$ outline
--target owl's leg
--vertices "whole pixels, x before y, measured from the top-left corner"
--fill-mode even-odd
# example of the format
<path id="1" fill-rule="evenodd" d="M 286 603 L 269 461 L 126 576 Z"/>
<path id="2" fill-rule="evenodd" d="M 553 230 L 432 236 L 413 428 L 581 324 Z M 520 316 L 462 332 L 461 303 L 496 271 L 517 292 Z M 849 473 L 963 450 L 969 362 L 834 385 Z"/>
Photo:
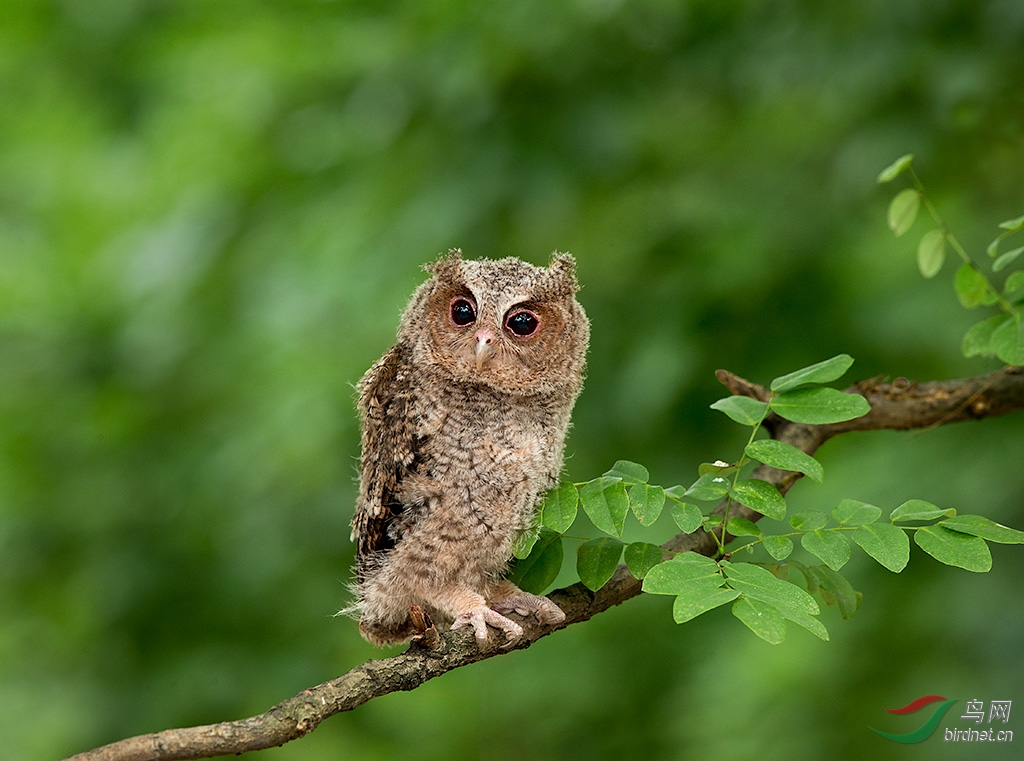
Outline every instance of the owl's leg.
<path id="1" fill-rule="evenodd" d="M 483 645 L 488 639 L 487 626 L 491 626 L 503 632 L 507 643 L 511 643 L 523 635 L 523 631 L 521 626 L 489 607 L 485 598 L 481 595 L 467 591 L 452 590 L 441 597 L 433 599 L 432 603 L 448 611 L 454 619 L 451 629 L 471 626 L 479 644 Z"/>
<path id="2" fill-rule="evenodd" d="M 565 618 L 564 612 L 548 598 L 535 595 L 523 591 L 507 580 L 503 580 L 492 584 L 487 591 L 487 599 L 491 609 L 499 613 L 505 613 L 514 612 L 523 616 L 534 615 L 540 624 L 551 625 L 561 623 Z"/>

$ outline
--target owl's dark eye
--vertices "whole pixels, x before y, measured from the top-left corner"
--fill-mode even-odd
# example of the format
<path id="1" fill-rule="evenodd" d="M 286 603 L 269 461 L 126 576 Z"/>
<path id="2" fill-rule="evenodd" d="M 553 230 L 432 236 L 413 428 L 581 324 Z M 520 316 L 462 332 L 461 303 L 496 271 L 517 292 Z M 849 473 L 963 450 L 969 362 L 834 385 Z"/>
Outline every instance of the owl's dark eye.
<path id="1" fill-rule="evenodd" d="M 525 337 L 533 334 L 537 329 L 539 325 L 539 320 L 536 315 L 527 310 L 520 310 L 510 314 L 506 319 L 505 324 L 506 328 L 516 335 L 521 337 Z"/>
<path id="2" fill-rule="evenodd" d="M 462 327 L 473 323 L 476 318 L 476 312 L 474 306 L 469 300 L 460 297 L 453 300 L 450 306 L 450 316 L 453 323 L 457 326 Z"/>

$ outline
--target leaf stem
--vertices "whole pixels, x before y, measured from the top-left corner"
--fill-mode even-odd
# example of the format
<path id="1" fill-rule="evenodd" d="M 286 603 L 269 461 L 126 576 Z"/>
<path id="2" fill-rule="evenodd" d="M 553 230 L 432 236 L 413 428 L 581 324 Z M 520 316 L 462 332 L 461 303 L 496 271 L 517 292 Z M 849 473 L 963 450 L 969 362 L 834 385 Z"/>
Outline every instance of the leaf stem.
<path id="1" fill-rule="evenodd" d="M 744 466 L 753 460 L 746 454 L 746 448 L 754 441 L 758 431 L 771 408 L 771 403 L 777 394 L 773 389 L 770 393 L 762 416 L 751 428 L 751 433 L 736 464 L 736 468 L 732 475 L 732 490 L 736 487 L 740 479 L 740 474 Z M 731 509 L 734 501 L 732 497 L 727 494 L 725 510 L 723 516 L 721 536 L 712 532 L 719 549 L 719 554 L 725 554 L 725 537 L 728 530 L 728 525 Z"/>
<path id="2" fill-rule="evenodd" d="M 912 167 L 908 167 L 907 171 L 916 190 L 929 213 L 935 222 L 943 232 L 948 243 L 964 264 L 974 269 L 984 281 L 987 289 L 994 297 L 997 303 L 1004 312 L 1018 319 L 1021 315 L 1017 308 L 1003 296 L 984 273 L 979 269 L 970 256 L 951 230 L 928 195 L 922 182 Z"/>

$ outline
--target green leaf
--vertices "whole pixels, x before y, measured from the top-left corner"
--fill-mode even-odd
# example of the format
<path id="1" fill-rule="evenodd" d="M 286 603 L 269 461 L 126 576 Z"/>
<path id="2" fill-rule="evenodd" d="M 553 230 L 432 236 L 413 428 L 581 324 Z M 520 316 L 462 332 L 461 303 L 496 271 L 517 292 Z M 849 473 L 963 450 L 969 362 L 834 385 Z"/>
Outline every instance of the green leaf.
<path id="1" fill-rule="evenodd" d="M 513 557 L 519 560 L 524 560 L 528 558 L 538 538 L 538 530 L 524 530 L 519 533 L 514 541 L 512 548 L 512 553 Z"/>
<path id="2" fill-rule="evenodd" d="M 818 576 L 811 570 L 818 566 L 808 566 L 796 560 L 791 560 L 784 565 L 778 567 L 781 570 L 787 568 L 796 568 L 803 574 L 807 584 L 807 589 L 808 593 L 813 595 L 818 593 L 819 588 Z M 779 576 L 777 571 L 775 575 Z"/>
<path id="3" fill-rule="evenodd" d="M 649 479 L 649 472 L 644 466 L 636 463 L 624 460 L 618 460 L 613 464 L 612 468 L 603 475 L 609 478 L 618 478 L 629 484 L 634 484 L 647 483 Z"/>
<path id="4" fill-rule="evenodd" d="M 698 466 L 698 473 L 702 476 L 708 474 L 712 474 L 724 476 L 730 475 L 738 469 L 737 464 L 726 463 L 719 460 L 712 463 L 703 463 Z"/>
<path id="5" fill-rule="evenodd" d="M 983 516 L 966 514 L 957 516 L 940 521 L 938 525 L 954 531 L 980 537 L 985 540 L 1003 544 L 1024 544 L 1024 532 L 997 523 Z"/>
<path id="6" fill-rule="evenodd" d="M 793 422 L 813 424 L 826 424 L 840 422 L 863 416 L 870 411 L 870 405 L 864 397 L 858 394 L 846 393 L 830 388 L 808 388 L 789 391 L 781 394 L 771 402 L 770 408 L 784 418 Z"/>
<path id="7" fill-rule="evenodd" d="M 950 530 L 940 525 L 926 525 L 916 530 L 914 539 L 920 548 L 942 563 L 974 572 L 986 572 L 991 569 L 992 559 L 988 546 L 983 538 Z"/>
<path id="8" fill-rule="evenodd" d="M 783 616 L 788 620 L 796 623 L 824 641 L 829 641 L 829 636 L 827 629 L 818 619 L 806 614 L 794 612 L 782 611 Z"/>
<path id="9" fill-rule="evenodd" d="M 577 572 L 583 584 L 592 591 L 596 591 L 605 585 L 612 576 L 618 566 L 624 545 L 620 540 L 609 537 L 602 537 L 585 542 L 578 547 L 577 554 Z"/>
<path id="10" fill-rule="evenodd" d="M 814 576 L 816 584 L 823 599 L 828 604 L 837 604 L 843 619 L 851 619 L 859 607 L 862 596 L 854 590 L 849 581 L 842 575 L 836 571 L 826 566 L 814 566 L 806 569 Z"/>
<path id="11" fill-rule="evenodd" d="M 789 516 L 789 524 L 796 530 L 809 531 L 817 530 L 826 526 L 829 520 L 829 516 L 823 512 L 817 511 L 806 511 Z"/>
<path id="12" fill-rule="evenodd" d="M 973 325 L 965 334 L 962 343 L 962 352 L 965 357 L 986 356 L 994 353 L 991 345 L 993 332 L 1005 322 L 1012 321 L 1012 317 L 1000 314 L 985 319 Z"/>
<path id="13" fill-rule="evenodd" d="M 680 624 L 685 623 L 702 614 L 736 599 L 740 594 L 735 590 L 702 584 L 697 584 L 689 587 L 677 596 L 673 604 L 673 619 Z"/>
<path id="14" fill-rule="evenodd" d="M 953 508 L 942 509 L 931 503 L 922 500 L 912 499 L 905 502 L 892 511 L 890 518 L 891 522 L 902 521 L 927 521 L 945 517 L 953 517 L 957 511 Z"/>
<path id="15" fill-rule="evenodd" d="M 911 228 L 918 214 L 921 199 L 919 191 L 912 189 L 903 189 L 893 198 L 888 208 L 887 223 L 890 229 L 897 237 L 901 236 Z"/>
<path id="16" fill-rule="evenodd" d="M 998 254 L 998 247 L 1007 233 L 1003 233 L 989 243 L 986 249 L 986 252 L 989 257 L 994 259 Z"/>
<path id="17" fill-rule="evenodd" d="M 652 568 L 663 562 L 664 553 L 660 547 L 646 542 L 634 542 L 625 546 L 624 560 L 629 570 L 635 578 L 642 580 Z"/>
<path id="18" fill-rule="evenodd" d="M 783 617 L 807 629 L 820 638 L 828 640 L 828 633 L 824 626 L 814 617 L 819 613 L 818 605 L 807 592 L 791 583 L 779 580 L 772 573 L 761 567 L 746 563 L 723 563 L 727 579 L 727 585 L 739 591 L 745 596 L 777 608 Z"/>
<path id="19" fill-rule="evenodd" d="M 1017 292 L 1024 288 L 1024 270 L 1019 270 L 1010 274 L 1005 281 L 1003 291 L 1004 295 L 1009 298 L 1015 296 Z"/>
<path id="20" fill-rule="evenodd" d="M 965 263 L 958 268 L 954 280 L 954 286 L 960 303 L 966 308 L 974 308 L 984 303 L 989 294 L 989 288 L 986 278 L 973 264 Z"/>
<path id="21" fill-rule="evenodd" d="M 698 507 L 689 503 L 673 503 L 670 508 L 671 515 L 678 528 L 685 533 L 692 533 L 702 526 L 703 519 L 703 515 Z"/>
<path id="22" fill-rule="evenodd" d="M 728 493 L 730 483 L 728 479 L 715 473 L 710 473 L 699 477 L 693 485 L 687 489 L 684 496 L 699 501 L 716 501 L 722 498 Z"/>
<path id="23" fill-rule="evenodd" d="M 721 526 L 723 522 L 723 517 L 720 515 L 710 514 L 703 517 L 702 522 L 705 529 L 709 531 L 714 528 Z"/>
<path id="24" fill-rule="evenodd" d="M 787 511 L 785 499 L 779 492 L 776 487 L 760 479 L 746 479 L 738 482 L 728 492 L 731 497 L 741 504 L 767 517 L 783 521 Z"/>
<path id="25" fill-rule="evenodd" d="M 851 556 L 851 548 L 847 539 L 834 529 L 830 531 L 819 529 L 803 535 L 801 542 L 805 550 L 816 556 L 834 571 L 840 570 L 849 560 Z"/>
<path id="26" fill-rule="evenodd" d="M 763 439 L 749 443 L 745 449 L 746 454 L 753 459 L 775 468 L 800 472 L 806 475 L 816 482 L 821 483 L 824 475 L 822 465 L 813 457 L 805 453 L 789 443 L 772 439 Z"/>
<path id="27" fill-rule="evenodd" d="M 628 494 L 631 509 L 641 524 L 646 527 L 652 525 L 662 513 L 666 498 L 664 490 L 661 486 L 652 486 L 642 482 L 630 488 Z"/>
<path id="28" fill-rule="evenodd" d="M 669 487 L 664 490 L 666 497 L 675 501 L 681 501 L 685 499 L 687 488 L 680 485 Z"/>
<path id="29" fill-rule="evenodd" d="M 877 180 L 879 184 L 887 183 L 891 181 L 907 170 L 911 165 L 914 159 L 914 154 L 907 154 L 900 157 L 887 167 L 878 175 Z"/>
<path id="30" fill-rule="evenodd" d="M 748 397 L 735 395 L 718 400 L 710 405 L 711 408 L 722 412 L 734 421 L 747 426 L 758 425 L 764 418 L 767 413 L 768 407 L 767 403 Z"/>
<path id="31" fill-rule="evenodd" d="M 767 535 L 762 538 L 762 542 L 769 555 L 775 560 L 780 561 L 785 559 L 790 556 L 794 548 L 794 544 L 788 537 L 782 536 Z"/>
<path id="32" fill-rule="evenodd" d="M 882 515 L 882 509 L 869 504 L 849 499 L 842 499 L 832 512 L 832 517 L 842 526 L 858 526 L 876 522 Z"/>
<path id="33" fill-rule="evenodd" d="M 779 610 L 770 604 L 744 596 L 740 596 L 733 605 L 732 610 L 733 615 L 749 628 L 753 633 L 770 644 L 779 644 L 784 640 L 786 632 L 786 623 Z"/>
<path id="34" fill-rule="evenodd" d="M 1008 266 L 1020 256 L 1024 251 L 1024 245 L 1006 252 L 1001 255 L 993 262 L 992 267 L 993 272 L 998 272 Z"/>
<path id="35" fill-rule="evenodd" d="M 892 572 L 899 573 L 905 568 L 909 560 L 909 540 L 904 530 L 889 523 L 876 523 L 861 526 L 854 531 L 852 538 L 865 552 L 879 563 Z"/>
<path id="36" fill-rule="evenodd" d="M 991 339 L 991 348 L 997 357 L 1008 364 L 1016 366 L 1024 365 L 1024 321 L 1012 316 L 993 331 Z"/>
<path id="37" fill-rule="evenodd" d="M 524 560 L 517 561 L 508 577 L 510 581 L 525 591 L 540 595 L 554 581 L 562 567 L 563 557 L 563 543 L 560 535 L 547 529 L 542 528 L 529 556 Z"/>
<path id="38" fill-rule="evenodd" d="M 801 613 L 808 615 L 817 615 L 819 611 L 818 605 L 808 593 L 794 584 L 779 579 L 763 567 L 747 563 L 730 563 L 723 560 L 722 565 L 725 572 L 727 585 L 753 599 L 757 599 L 775 606 L 784 614 Z"/>
<path id="39" fill-rule="evenodd" d="M 677 595 L 682 594 L 692 585 L 720 586 L 724 581 L 717 563 L 709 558 L 692 552 L 686 552 L 668 561 L 663 562 L 650 569 L 643 580 L 642 590 L 647 593 Z"/>
<path id="40" fill-rule="evenodd" d="M 568 530 L 576 518 L 578 510 L 579 494 L 574 484 L 566 482 L 546 494 L 541 504 L 540 517 L 541 523 L 556 532 L 563 533 Z"/>
<path id="41" fill-rule="evenodd" d="M 617 537 L 621 537 L 626 515 L 629 509 L 629 500 L 623 483 L 617 478 L 610 478 L 602 476 L 585 484 L 578 493 L 584 510 L 596 528 L 607 534 Z"/>
<path id="42" fill-rule="evenodd" d="M 733 517 L 729 519 L 727 531 L 735 537 L 748 536 L 761 537 L 763 534 L 762 530 L 753 522 L 747 519 L 740 517 Z"/>
<path id="43" fill-rule="evenodd" d="M 793 389 L 805 383 L 828 383 L 838 379 L 852 366 L 854 359 L 845 353 L 836 356 L 779 377 L 773 380 L 770 385 L 771 390 L 779 393 Z"/>
<path id="44" fill-rule="evenodd" d="M 942 268 L 945 257 L 946 232 L 941 229 L 934 229 L 925 233 L 920 242 L 917 249 L 917 263 L 922 276 L 929 279 L 935 276 Z"/>
<path id="45" fill-rule="evenodd" d="M 999 223 L 999 227 L 1005 230 L 1012 232 L 1024 229 L 1024 215 L 1016 218 Z"/>

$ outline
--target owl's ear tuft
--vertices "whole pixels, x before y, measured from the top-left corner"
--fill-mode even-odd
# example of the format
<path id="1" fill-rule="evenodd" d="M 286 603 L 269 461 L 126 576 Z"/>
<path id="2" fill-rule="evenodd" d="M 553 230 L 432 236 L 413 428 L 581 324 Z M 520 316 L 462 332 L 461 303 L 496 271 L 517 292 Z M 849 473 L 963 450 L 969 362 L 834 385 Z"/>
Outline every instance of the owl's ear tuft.
<path id="1" fill-rule="evenodd" d="M 574 294 L 578 289 L 578 284 L 576 278 L 576 262 L 573 256 L 568 253 L 553 252 L 548 268 L 549 276 L 556 285 L 558 290 Z"/>
<path id="2" fill-rule="evenodd" d="M 446 253 L 440 256 L 435 262 L 423 265 L 424 270 L 439 278 L 443 278 L 452 274 L 460 268 L 462 261 L 462 254 L 461 249 L 453 248 Z"/>

